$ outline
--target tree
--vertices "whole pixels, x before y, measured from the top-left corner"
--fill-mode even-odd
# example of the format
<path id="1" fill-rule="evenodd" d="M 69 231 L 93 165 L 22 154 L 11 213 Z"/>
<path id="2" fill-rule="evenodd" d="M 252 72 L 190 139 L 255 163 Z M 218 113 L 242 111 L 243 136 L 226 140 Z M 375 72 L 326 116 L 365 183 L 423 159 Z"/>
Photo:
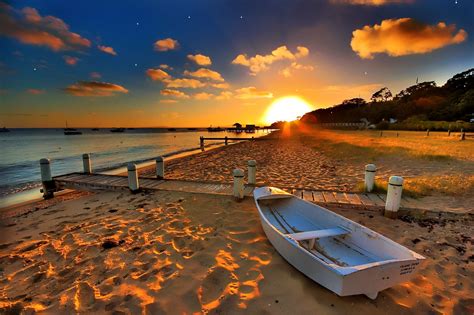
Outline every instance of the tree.
<path id="1" fill-rule="evenodd" d="M 423 82 L 409 87 L 399 92 L 395 97 L 395 99 L 400 99 L 411 96 L 412 95 L 416 93 L 425 92 L 427 92 L 432 89 L 436 88 L 436 83 L 433 81 L 429 81 L 427 82 Z"/>
<path id="2" fill-rule="evenodd" d="M 389 100 L 392 98 L 392 94 L 390 90 L 386 87 L 383 87 L 372 95 L 371 100 L 371 101 L 375 103 L 378 102 L 384 102 Z"/>
<path id="3" fill-rule="evenodd" d="M 348 108 L 358 108 L 367 104 L 365 100 L 361 98 L 354 98 L 352 99 L 344 100 L 341 105 L 343 107 L 347 109 Z"/>

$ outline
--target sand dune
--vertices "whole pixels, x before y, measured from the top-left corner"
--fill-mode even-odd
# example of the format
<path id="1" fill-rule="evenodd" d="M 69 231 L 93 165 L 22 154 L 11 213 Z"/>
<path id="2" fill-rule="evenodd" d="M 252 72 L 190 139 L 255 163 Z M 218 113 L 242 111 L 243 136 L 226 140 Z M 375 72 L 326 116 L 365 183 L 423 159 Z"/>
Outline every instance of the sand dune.
<path id="1" fill-rule="evenodd" d="M 6 312 L 35 311 L 48 314 L 97 313 L 187 314 L 199 312 L 214 314 L 221 313 L 284 314 L 293 313 L 348 314 L 352 313 L 385 314 L 445 313 L 466 314 L 474 311 L 473 231 L 474 227 L 472 216 L 460 216 L 447 220 L 442 216 L 438 220 L 417 222 L 392 221 L 370 211 L 335 210 L 429 257 L 422 270 L 412 281 L 383 291 L 374 302 L 362 296 L 341 298 L 308 279 L 284 261 L 268 242 L 261 228 L 255 207 L 251 198 L 237 203 L 229 197 L 170 192 L 135 195 L 109 192 L 93 195 L 48 206 L 41 210 L 2 222 L 3 238 L 0 245 L 0 307 Z"/>

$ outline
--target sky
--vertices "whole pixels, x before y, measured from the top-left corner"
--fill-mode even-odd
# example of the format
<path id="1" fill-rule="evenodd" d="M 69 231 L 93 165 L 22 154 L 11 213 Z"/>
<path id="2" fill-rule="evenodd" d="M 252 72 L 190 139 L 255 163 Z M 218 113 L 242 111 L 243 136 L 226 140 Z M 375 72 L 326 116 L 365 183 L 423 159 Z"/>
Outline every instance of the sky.
<path id="1" fill-rule="evenodd" d="M 64 127 L 66 120 L 70 127 L 153 127 L 167 126 L 186 127 L 228 126 L 236 122 L 247 124 L 266 124 L 270 122 L 266 113 L 271 104 L 284 97 L 296 96 L 308 103 L 308 109 L 328 107 L 354 97 L 368 98 L 379 88 L 386 86 L 395 94 L 417 81 L 435 81 L 442 86 L 450 76 L 474 67 L 474 1 L 470 0 L 271 0 L 113 1 L 61 1 L 0 1 L 0 125 L 11 127 Z"/>

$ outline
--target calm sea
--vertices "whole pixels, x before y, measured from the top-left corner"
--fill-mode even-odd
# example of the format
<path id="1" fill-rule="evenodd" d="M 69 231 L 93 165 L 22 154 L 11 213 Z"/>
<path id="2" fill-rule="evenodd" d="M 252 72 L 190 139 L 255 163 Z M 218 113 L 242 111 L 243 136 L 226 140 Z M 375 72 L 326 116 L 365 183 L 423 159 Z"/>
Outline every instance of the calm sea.
<path id="1" fill-rule="evenodd" d="M 152 159 L 158 156 L 175 153 L 192 148 L 199 148 L 199 136 L 225 137 L 247 137 L 264 135 L 262 131 L 254 134 L 246 134 L 236 135 L 232 133 L 199 131 L 181 131 L 171 132 L 166 129 L 141 129 L 127 130 L 122 133 L 113 133 L 106 129 L 95 131 L 88 129 L 78 129 L 84 134 L 65 136 L 62 129 L 10 129 L 12 132 L 0 133 L 0 198 L 29 189 L 40 187 L 39 159 L 45 157 L 51 159 L 53 176 L 76 171 L 82 171 L 82 153 L 90 153 L 93 165 L 94 171 L 109 169 L 122 166 L 129 162 L 139 162 Z"/>

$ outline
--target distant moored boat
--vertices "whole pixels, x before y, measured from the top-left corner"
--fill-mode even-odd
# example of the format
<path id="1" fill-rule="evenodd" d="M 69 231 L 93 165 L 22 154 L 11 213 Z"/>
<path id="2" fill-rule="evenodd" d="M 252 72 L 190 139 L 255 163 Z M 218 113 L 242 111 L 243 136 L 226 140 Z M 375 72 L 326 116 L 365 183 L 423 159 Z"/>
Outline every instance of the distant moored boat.
<path id="1" fill-rule="evenodd" d="M 81 135 L 82 133 L 83 132 L 76 130 L 78 129 L 73 128 L 69 128 L 66 120 L 66 128 L 64 128 L 64 135 Z"/>
<path id="2" fill-rule="evenodd" d="M 125 128 L 114 128 L 109 130 L 111 131 L 109 132 L 120 133 L 121 133 L 125 131 Z"/>

